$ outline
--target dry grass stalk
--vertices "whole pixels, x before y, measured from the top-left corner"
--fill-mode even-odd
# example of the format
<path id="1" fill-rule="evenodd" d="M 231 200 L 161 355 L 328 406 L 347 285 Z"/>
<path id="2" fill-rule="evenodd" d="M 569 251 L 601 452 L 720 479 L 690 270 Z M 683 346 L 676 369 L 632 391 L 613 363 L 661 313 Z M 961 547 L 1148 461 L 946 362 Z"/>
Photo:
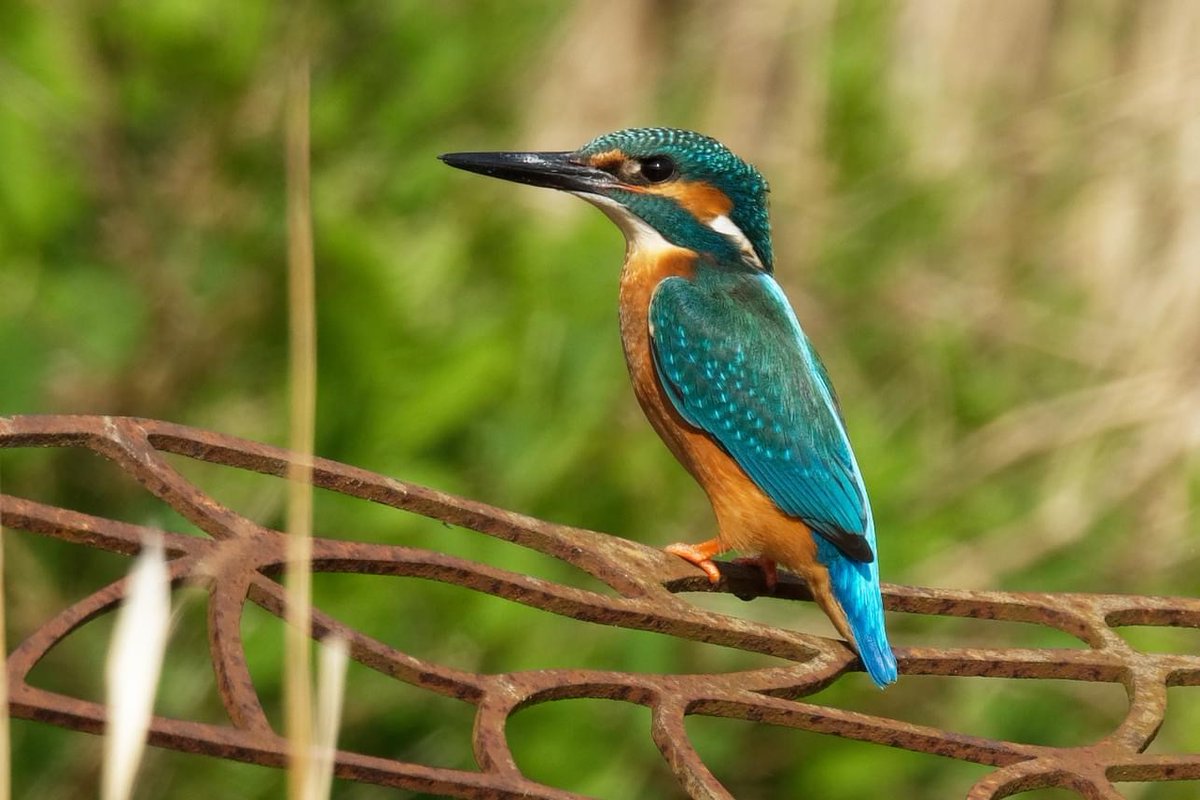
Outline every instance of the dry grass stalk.
<path id="1" fill-rule="evenodd" d="M 285 727 L 291 750 L 288 786 L 290 799 L 301 800 L 311 782 L 312 712 L 309 642 L 311 603 L 312 452 L 314 447 L 316 374 L 314 284 L 309 155 L 310 67 L 306 51 L 293 61 L 288 77 L 288 100 L 286 110 L 287 186 L 290 333 L 290 449 L 301 457 L 288 468 L 289 488 L 287 507 L 288 546 L 286 578 L 287 616 L 285 652 Z"/>

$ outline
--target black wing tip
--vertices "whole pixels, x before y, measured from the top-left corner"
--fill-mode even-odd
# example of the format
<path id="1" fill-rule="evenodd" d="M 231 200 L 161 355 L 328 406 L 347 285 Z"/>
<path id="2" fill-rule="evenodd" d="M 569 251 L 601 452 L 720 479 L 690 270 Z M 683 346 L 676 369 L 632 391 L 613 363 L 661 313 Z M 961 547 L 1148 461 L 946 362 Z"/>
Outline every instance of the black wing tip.
<path id="1" fill-rule="evenodd" d="M 865 536 L 848 532 L 839 528 L 835 528 L 831 530 L 813 528 L 816 532 L 836 547 L 844 555 L 851 560 L 861 563 L 871 563 L 876 559 L 872 548 Z"/>

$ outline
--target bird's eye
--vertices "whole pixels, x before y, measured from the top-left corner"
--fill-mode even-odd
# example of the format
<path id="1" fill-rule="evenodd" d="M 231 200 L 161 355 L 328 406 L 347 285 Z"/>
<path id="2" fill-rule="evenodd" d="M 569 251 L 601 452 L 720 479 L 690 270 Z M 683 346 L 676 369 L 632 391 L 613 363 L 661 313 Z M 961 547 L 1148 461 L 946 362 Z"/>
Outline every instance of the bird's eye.
<path id="1" fill-rule="evenodd" d="M 673 177 L 676 171 L 676 165 L 669 157 L 661 155 L 646 157 L 639 160 L 641 176 L 650 183 L 661 183 Z"/>

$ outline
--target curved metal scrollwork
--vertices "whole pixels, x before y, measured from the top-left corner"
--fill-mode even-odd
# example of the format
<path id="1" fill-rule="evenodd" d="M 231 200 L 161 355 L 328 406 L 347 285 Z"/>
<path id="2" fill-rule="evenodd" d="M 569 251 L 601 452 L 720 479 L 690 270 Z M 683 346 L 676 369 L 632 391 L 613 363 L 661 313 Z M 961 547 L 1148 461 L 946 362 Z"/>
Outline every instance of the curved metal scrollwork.
<path id="1" fill-rule="evenodd" d="M 1200 684 L 1200 655 L 1138 653 L 1114 629 L 1126 625 L 1200 627 L 1200 599 L 1116 595 L 981 592 L 884 585 L 886 608 L 915 614 L 1028 622 L 1054 627 L 1084 641 L 1085 649 L 896 648 L 902 674 L 1038 678 L 1123 684 L 1129 709 L 1114 731 L 1086 747 L 1056 747 L 987 739 L 799 700 L 860 666 L 844 643 L 706 611 L 677 596 L 679 592 L 722 591 L 753 597 L 762 586 L 754 569 L 726 563 L 716 587 L 683 561 L 632 541 L 535 519 L 317 458 L 312 482 L 322 488 L 444 521 L 524 546 L 582 569 L 616 591 L 603 595 L 423 549 L 320 538 L 313 541 L 313 571 L 416 577 L 450 583 L 580 620 L 651 631 L 787 659 L 791 663 L 729 674 L 658 675 L 569 669 L 479 674 L 412 657 L 314 610 L 311 635 L 318 638 L 334 632 L 348 641 L 355 661 L 418 688 L 470 702 L 477 710 L 472 742 L 478 771 L 441 768 L 339 750 L 335 773 L 342 778 L 461 798 L 570 798 L 578 796 L 528 779 L 517 766 L 504 733 L 509 715 L 529 705 L 571 698 L 602 698 L 641 704 L 652 710 L 651 736 L 683 788 L 697 798 L 729 798 L 690 743 L 683 721 L 689 714 L 744 719 L 903 748 L 996 767 L 968 791 L 971 799 L 999 798 L 1036 787 L 1066 787 L 1087 798 L 1121 798 L 1112 782 L 1200 779 L 1200 754 L 1145 754 L 1165 717 L 1168 687 Z M 0 417 L 0 447 L 84 447 L 104 455 L 212 538 L 163 533 L 173 581 L 207 587 L 210 649 L 227 725 L 155 717 L 150 737 L 156 746 L 278 767 L 286 763 L 287 743 L 269 722 L 249 676 L 239 623 L 247 600 L 283 618 L 285 595 L 275 578 L 285 557 L 284 536 L 229 510 L 180 475 L 163 457 L 164 453 L 281 477 L 291 457 L 282 449 L 163 422 L 131 418 L 64 416 Z M 29 685 L 28 673 L 47 652 L 89 620 L 116 608 L 125 583 L 118 580 L 60 612 L 17 646 L 7 664 L 13 715 L 96 734 L 105 724 L 102 705 Z M 124 554 L 136 554 L 148 529 L 0 494 L 0 521 L 4 526 Z M 783 575 L 775 596 L 810 600 L 802 581 Z"/>

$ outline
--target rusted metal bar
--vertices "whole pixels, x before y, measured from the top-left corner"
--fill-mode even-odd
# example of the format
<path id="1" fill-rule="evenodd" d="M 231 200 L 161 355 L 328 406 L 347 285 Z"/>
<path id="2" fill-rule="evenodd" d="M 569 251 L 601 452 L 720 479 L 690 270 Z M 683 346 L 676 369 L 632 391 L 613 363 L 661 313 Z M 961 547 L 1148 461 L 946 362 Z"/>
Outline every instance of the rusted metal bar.
<path id="1" fill-rule="evenodd" d="M 526 706 L 572 698 L 601 698 L 643 705 L 652 710 L 651 736 L 685 792 L 696 798 L 730 798 L 692 746 L 683 723 L 688 714 L 735 718 L 806 730 L 997 767 L 966 791 L 971 800 L 998 798 L 1039 787 L 1064 787 L 1086 798 L 1120 798 L 1113 781 L 1200 780 L 1200 754 L 1144 754 L 1165 718 L 1167 686 L 1200 685 L 1200 655 L 1138 653 L 1114 630 L 1126 624 L 1200 628 L 1200 600 L 1188 598 L 960 591 L 885 585 L 886 608 L 920 615 L 1016 621 L 1052 627 L 1079 639 L 1086 647 L 1039 649 L 897 647 L 902 674 L 1042 678 L 1123 684 L 1129 711 L 1112 733 L 1084 747 L 1055 747 L 987 739 L 800 700 L 861 667 L 852 651 L 840 641 L 773 627 L 697 608 L 681 592 L 720 591 L 751 598 L 763 590 L 761 575 L 752 568 L 726 563 L 716 587 L 683 561 L 627 539 L 554 524 L 318 458 L 312 481 L 321 488 L 425 516 L 521 545 L 573 565 L 612 588 L 610 595 L 527 576 L 429 550 L 325 538 L 314 539 L 313 571 L 401 576 L 455 584 L 571 618 L 712 643 L 791 661 L 732 674 L 658 675 L 571 669 L 483 674 L 454 669 L 406 654 L 314 610 L 310 633 L 318 639 L 334 632 L 348 641 L 353 659 L 401 682 L 476 705 L 473 747 L 479 770 L 467 772 L 339 751 L 335 773 L 341 778 L 460 798 L 574 798 L 574 794 L 528 779 L 515 763 L 504 730 L 510 716 Z M 287 605 L 276 577 L 285 557 L 283 534 L 257 524 L 219 503 L 179 474 L 162 453 L 282 477 L 291 459 L 282 449 L 159 421 L 114 417 L 28 416 L 0 418 L 0 447 L 83 447 L 105 456 L 212 538 L 164 533 L 173 581 L 207 588 L 210 650 L 227 725 L 156 717 L 150 739 L 158 746 L 277 767 L 286 763 L 287 743 L 268 721 L 250 677 L 239 633 L 243 608 L 250 601 L 283 619 Z M 12 714 L 90 733 L 103 730 L 103 706 L 41 689 L 27 683 L 29 672 L 45 654 L 86 621 L 114 609 L 124 595 L 120 580 L 69 606 L 29 635 L 10 655 L 8 673 Z M 0 494 L 0 520 L 4 526 L 126 555 L 136 553 L 149 529 Z M 802 581 L 784 575 L 774 596 L 810 601 Z"/>

